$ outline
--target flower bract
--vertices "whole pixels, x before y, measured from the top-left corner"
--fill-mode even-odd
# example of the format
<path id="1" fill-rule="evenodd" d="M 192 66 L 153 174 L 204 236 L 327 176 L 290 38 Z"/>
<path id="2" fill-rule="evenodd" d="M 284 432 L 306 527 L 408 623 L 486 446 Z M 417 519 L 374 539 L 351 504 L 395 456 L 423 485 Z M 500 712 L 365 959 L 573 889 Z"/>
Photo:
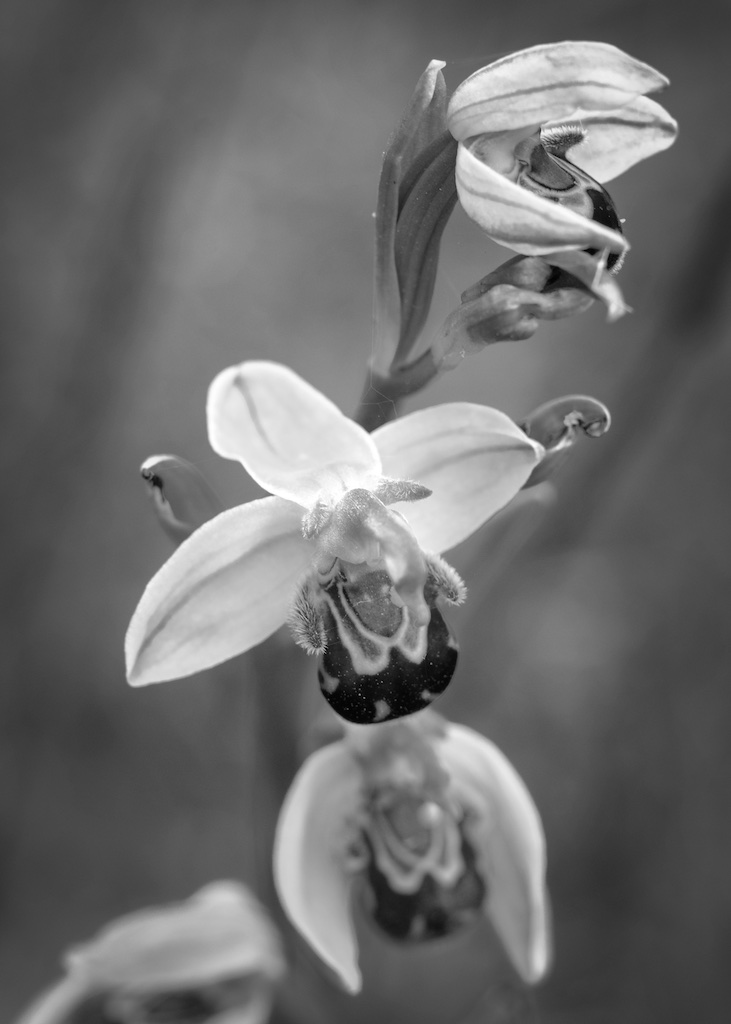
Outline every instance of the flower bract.
<path id="1" fill-rule="evenodd" d="M 371 920 L 391 940 L 404 943 L 425 943 L 452 935 L 484 914 L 489 918 L 518 974 L 529 984 L 538 981 L 547 971 L 550 959 L 550 929 L 545 890 L 545 842 L 538 812 L 522 780 L 499 750 L 476 731 L 446 722 L 431 711 L 371 729 L 348 725 L 345 738 L 312 754 L 298 772 L 282 807 L 275 840 L 274 873 L 280 900 L 294 926 L 351 993 L 359 991 L 362 982 L 352 900 L 360 901 Z"/>
<path id="2" fill-rule="evenodd" d="M 531 47 L 500 59 L 474 73 L 457 88 L 448 105 L 448 125 L 459 144 L 456 169 L 457 190 L 464 210 L 497 242 L 529 256 L 576 249 L 605 252 L 608 267 L 628 248 L 617 211 L 602 185 L 644 159 L 672 145 L 678 125 L 660 105 L 646 95 L 667 85 L 667 79 L 654 69 L 606 43 L 568 41 Z"/>
<path id="3" fill-rule="evenodd" d="M 224 370 L 210 385 L 207 414 L 210 444 L 220 455 L 237 460 L 271 496 L 230 509 L 208 521 L 187 538 L 149 584 L 132 618 L 126 641 L 128 677 L 133 686 L 174 678 L 202 670 L 252 648 L 288 620 L 296 640 L 308 651 L 320 655 L 320 684 L 326 698 L 342 716 L 364 723 L 405 715 L 429 703 L 449 683 L 457 649 L 436 602 L 459 603 L 465 592 L 458 575 L 437 556 L 466 538 L 518 493 L 544 452 L 501 412 L 473 403 L 451 403 L 409 414 L 369 434 L 286 366 L 264 361 L 250 361 Z"/>
<path id="4" fill-rule="evenodd" d="M 278 935 L 264 910 L 244 886 L 232 881 L 210 884 L 183 903 L 137 911 L 110 923 L 91 941 L 70 951 L 66 957 L 67 976 L 31 1006 L 16 1024 L 70 1024 L 74 1021 L 98 1019 L 123 1024 L 149 1024 L 153 1022 L 193 1020 L 208 1024 L 262 1024 L 269 1015 L 273 985 L 283 975 L 285 967 Z"/>

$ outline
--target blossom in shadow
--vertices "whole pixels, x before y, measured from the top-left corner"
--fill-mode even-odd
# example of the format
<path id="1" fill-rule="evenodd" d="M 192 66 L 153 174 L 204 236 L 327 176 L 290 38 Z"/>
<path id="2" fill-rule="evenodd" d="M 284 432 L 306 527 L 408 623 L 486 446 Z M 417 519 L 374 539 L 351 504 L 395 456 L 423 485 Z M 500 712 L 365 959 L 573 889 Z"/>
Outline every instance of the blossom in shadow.
<path id="1" fill-rule="evenodd" d="M 540 45 L 508 55 L 475 72 L 456 89 L 448 105 L 447 124 L 459 143 L 456 166 L 457 191 L 464 210 L 495 241 L 525 255 L 545 255 L 574 250 L 604 253 L 604 263 L 611 268 L 629 246 L 612 199 L 600 183 L 610 181 L 640 161 L 672 145 L 677 133 L 677 124 L 659 104 L 645 95 L 669 84 L 665 76 L 606 43 L 567 41 Z"/>
<path id="2" fill-rule="evenodd" d="M 185 902 L 134 912 L 107 925 L 94 939 L 69 951 L 65 958 L 66 976 L 29 1008 L 15 1024 L 185 1024 L 262 1024 L 269 1016 L 274 986 L 284 973 L 284 962 L 277 933 L 266 913 L 244 886 L 229 881 L 209 884 Z"/>
<path id="3" fill-rule="evenodd" d="M 408 719 L 371 728 L 348 726 L 344 738 L 310 755 L 297 774 L 282 807 L 275 840 L 274 873 L 280 900 L 293 925 L 351 993 L 359 992 L 362 983 L 354 913 L 360 907 L 387 940 L 409 946 L 442 942 L 449 973 L 449 939 L 487 916 L 517 974 L 529 985 L 543 978 L 550 964 L 550 927 L 545 884 L 545 842 L 539 815 L 526 787 L 502 753 L 479 733 L 426 711 Z M 485 964 L 477 970 L 485 978 Z"/>
<path id="4" fill-rule="evenodd" d="M 195 673 L 248 650 L 288 621 L 295 640 L 319 658 L 319 683 L 328 702 L 344 717 L 364 724 L 396 717 L 423 708 L 447 686 L 455 667 L 457 647 L 436 602 L 459 604 L 465 594 L 461 579 L 437 554 L 461 542 L 516 495 L 544 453 L 542 448 L 501 412 L 472 402 L 445 404 L 409 414 L 369 434 L 290 369 L 272 362 L 250 361 L 224 370 L 210 385 L 207 414 L 210 444 L 221 456 L 237 460 L 271 496 L 224 511 L 194 531 L 150 582 L 132 618 L 126 641 L 128 679 L 135 686 Z"/>

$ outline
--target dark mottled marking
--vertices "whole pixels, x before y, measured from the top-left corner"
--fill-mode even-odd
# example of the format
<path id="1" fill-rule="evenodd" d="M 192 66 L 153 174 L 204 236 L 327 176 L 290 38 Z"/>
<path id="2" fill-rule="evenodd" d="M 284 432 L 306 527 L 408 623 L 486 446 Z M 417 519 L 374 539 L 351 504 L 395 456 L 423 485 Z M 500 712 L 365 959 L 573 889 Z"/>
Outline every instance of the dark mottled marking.
<path id="1" fill-rule="evenodd" d="M 454 673 L 458 655 L 457 644 L 438 609 L 433 606 L 427 633 L 427 652 L 423 660 L 417 663 L 407 658 L 396 645 L 391 647 L 386 667 L 373 673 L 358 672 L 354 669 L 351 654 L 341 638 L 337 622 L 328 607 L 324 615 L 325 630 L 327 635 L 327 651 L 319 657 L 318 680 L 325 699 L 341 717 L 358 724 L 370 724 L 376 721 L 391 720 L 411 714 L 426 707 L 445 690 Z M 390 712 L 386 718 L 379 717 L 380 701 L 388 705 Z"/>
<path id="2" fill-rule="evenodd" d="M 586 192 L 591 201 L 593 208 L 593 220 L 605 226 L 622 234 L 622 225 L 617 213 L 614 203 L 607 191 L 597 184 L 596 187 L 587 188 Z M 617 262 L 623 254 L 610 253 L 607 258 L 607 268 L 611 269 Z M 588 249 L 587 252 L 592 255 L 596 253 L 597 249 Z"/>
<path id="3" fill-rule="evenodd" d="M 369 886 L 373 901 L 372 916 L 377 925 L 392 938 L 403 941 L 424 941 L 441 938 L 457 930 L 482 910 L 486 892 L 485 884 L 477 871 L 474 853 L 468 843 L 463 840 L 461 849 L 465 870 L 452 888 L 441 887 L 430 875 L 426 877 L 415 893 L 397 893 L 392 891 L 385 876 L 376 865 L 372 850 L 367 872 Z"/>

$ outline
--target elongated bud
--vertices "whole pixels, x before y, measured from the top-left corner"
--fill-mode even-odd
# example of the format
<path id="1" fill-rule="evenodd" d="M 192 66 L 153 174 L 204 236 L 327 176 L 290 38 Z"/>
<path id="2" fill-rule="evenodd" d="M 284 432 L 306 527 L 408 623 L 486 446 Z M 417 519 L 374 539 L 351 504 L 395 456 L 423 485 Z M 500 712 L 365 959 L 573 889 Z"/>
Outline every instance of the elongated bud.
<path id="1" fill-rule="evenodd" d="M 427 317 L 433 292 L 441 235 L 455 204 L 454 161 L 457 146 L 446 127 L 446 89 L 441 71 L 444 61 L 432 61 L 419 79 L 410 108 L 391 139 L 384 156 L 376 214 L 376 242 L 374 324 L 375 353 L 372 369 L 386 377 L 391 365 L 404 361 L 413 346 Z"/>

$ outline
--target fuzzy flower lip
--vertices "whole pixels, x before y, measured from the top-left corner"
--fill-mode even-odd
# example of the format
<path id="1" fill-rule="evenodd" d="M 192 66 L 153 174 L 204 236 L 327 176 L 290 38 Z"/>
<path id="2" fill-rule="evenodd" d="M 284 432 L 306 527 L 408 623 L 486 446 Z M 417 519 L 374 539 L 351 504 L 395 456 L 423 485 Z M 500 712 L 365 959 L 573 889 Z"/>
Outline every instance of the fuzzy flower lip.
<path id="1" fill-rule="evenodd" d="M 365 491 L 369 508 L 379 502 L 388 516 L 388 529 L 379 534 L 377 524 L 365 539 L 364 560 L 380 555 L 386 568 L 400 566 L 405 589 L 413 576 L 413 562 L 422 551 L 441 552 L 461 542 L 515 496 L 545 452 L 499 411 L 472 403 L 451 403 L 409 414 L 368 434 L 318 391 L 286 366 L 266 361 L 248 361 L 222 371 L 210 386 L 207 413 L 211 447 L 226 458 L 237 460 L 271 496 L 227 510 L 201 526 L 177 550 L 148 585 L 130 623 L 126 640 L 127 677 L 133 686 L 189 675 L 229 659 L 259 643 L 285 622 L 299 581 L 319 561 L 353 557 L 353 543 L 363 535 L 363 521 L 340 531 L 327 529 L 328 515 L 334 523 L 340 510 L 351 514 Z"/>
<path id="2" fill-rule="evenodd" d="M 293 925 L 351 993 L 359 992 L 362 982 L 352 904 L 355 883 L 367 864 L 354 853 L 354 840 L 370 815 L 378 817 L 379 794 L 404 787 L 412 794 L 420 768 L 419 759 L 409 758 L 409 743 L 392 758 L 388 769 L 388 734 L 351 725 L 344 740 L 329 745 L 309 757 L 296 776 L 281 808 L 275 839 L 274 874 L 280 900 Z M 468 727 L 444 722 L 431 712 L 382 727 L 401 743 L 409 736 L 429 752 L 446 783 L 445 801 L 459 813 L 485 886 L 481 912 L 490 919 L 516 970 L 527 983 L 536 983 L 546 974 L 551 962 L 551 930 L 545 886 L 545 840 L 539 814 L 521 778 L 493 743 Z M 435 842 L 419 855 L 422 828 L 440 824 L 439 808 L 426 792 L 413 837 L 399 851 L 412 872 L 430 875 L 449 889 L 456 884 L 463 866 L 458 849 L 443 834 L 435 833 Z M 414 890 L 407 872 L 403 871 L 401 891 Z M 394 843 L 396 833 L 380 831 L 384 844 Z M 439 721 L 441 727 L 428 726 L 429 735 L 418 735 L 430 719 Z M 371 856 L 379 857 L 379 845 L 371 841 Z M 402 804 L 402 816 L 412 804 Z M 384 845 L 380 857 L 388 855 Z"/>
<path id="3" fill-rule="evenodd" d="M 464 209 L 494 240 L 528 256 L 576 248 L 592 248 L 619 253 L 629 246 L 619 232 L 542 195 L 531 192 L 516 181 L 525 162 L 525 142 L 532 137 L 550 152 L 558 152 L 561 167 L 575 168 L 597 182 L 607 182 L 640 161 L 672 145 L 677 133 L 677 124 L 669 114 L 646 94 L 665 87 L 669 81 L 654 69 L 606 43 L 568 41 L 531 47 L 500 59 L 474 73 L 458 87 L 450 100 L 447 117 L 450 130 L 459 143 L 456 171 L 457 189 Z M 554 149 L 566 125 L 576 129 L 568 132 L 565 146 Z"/>

